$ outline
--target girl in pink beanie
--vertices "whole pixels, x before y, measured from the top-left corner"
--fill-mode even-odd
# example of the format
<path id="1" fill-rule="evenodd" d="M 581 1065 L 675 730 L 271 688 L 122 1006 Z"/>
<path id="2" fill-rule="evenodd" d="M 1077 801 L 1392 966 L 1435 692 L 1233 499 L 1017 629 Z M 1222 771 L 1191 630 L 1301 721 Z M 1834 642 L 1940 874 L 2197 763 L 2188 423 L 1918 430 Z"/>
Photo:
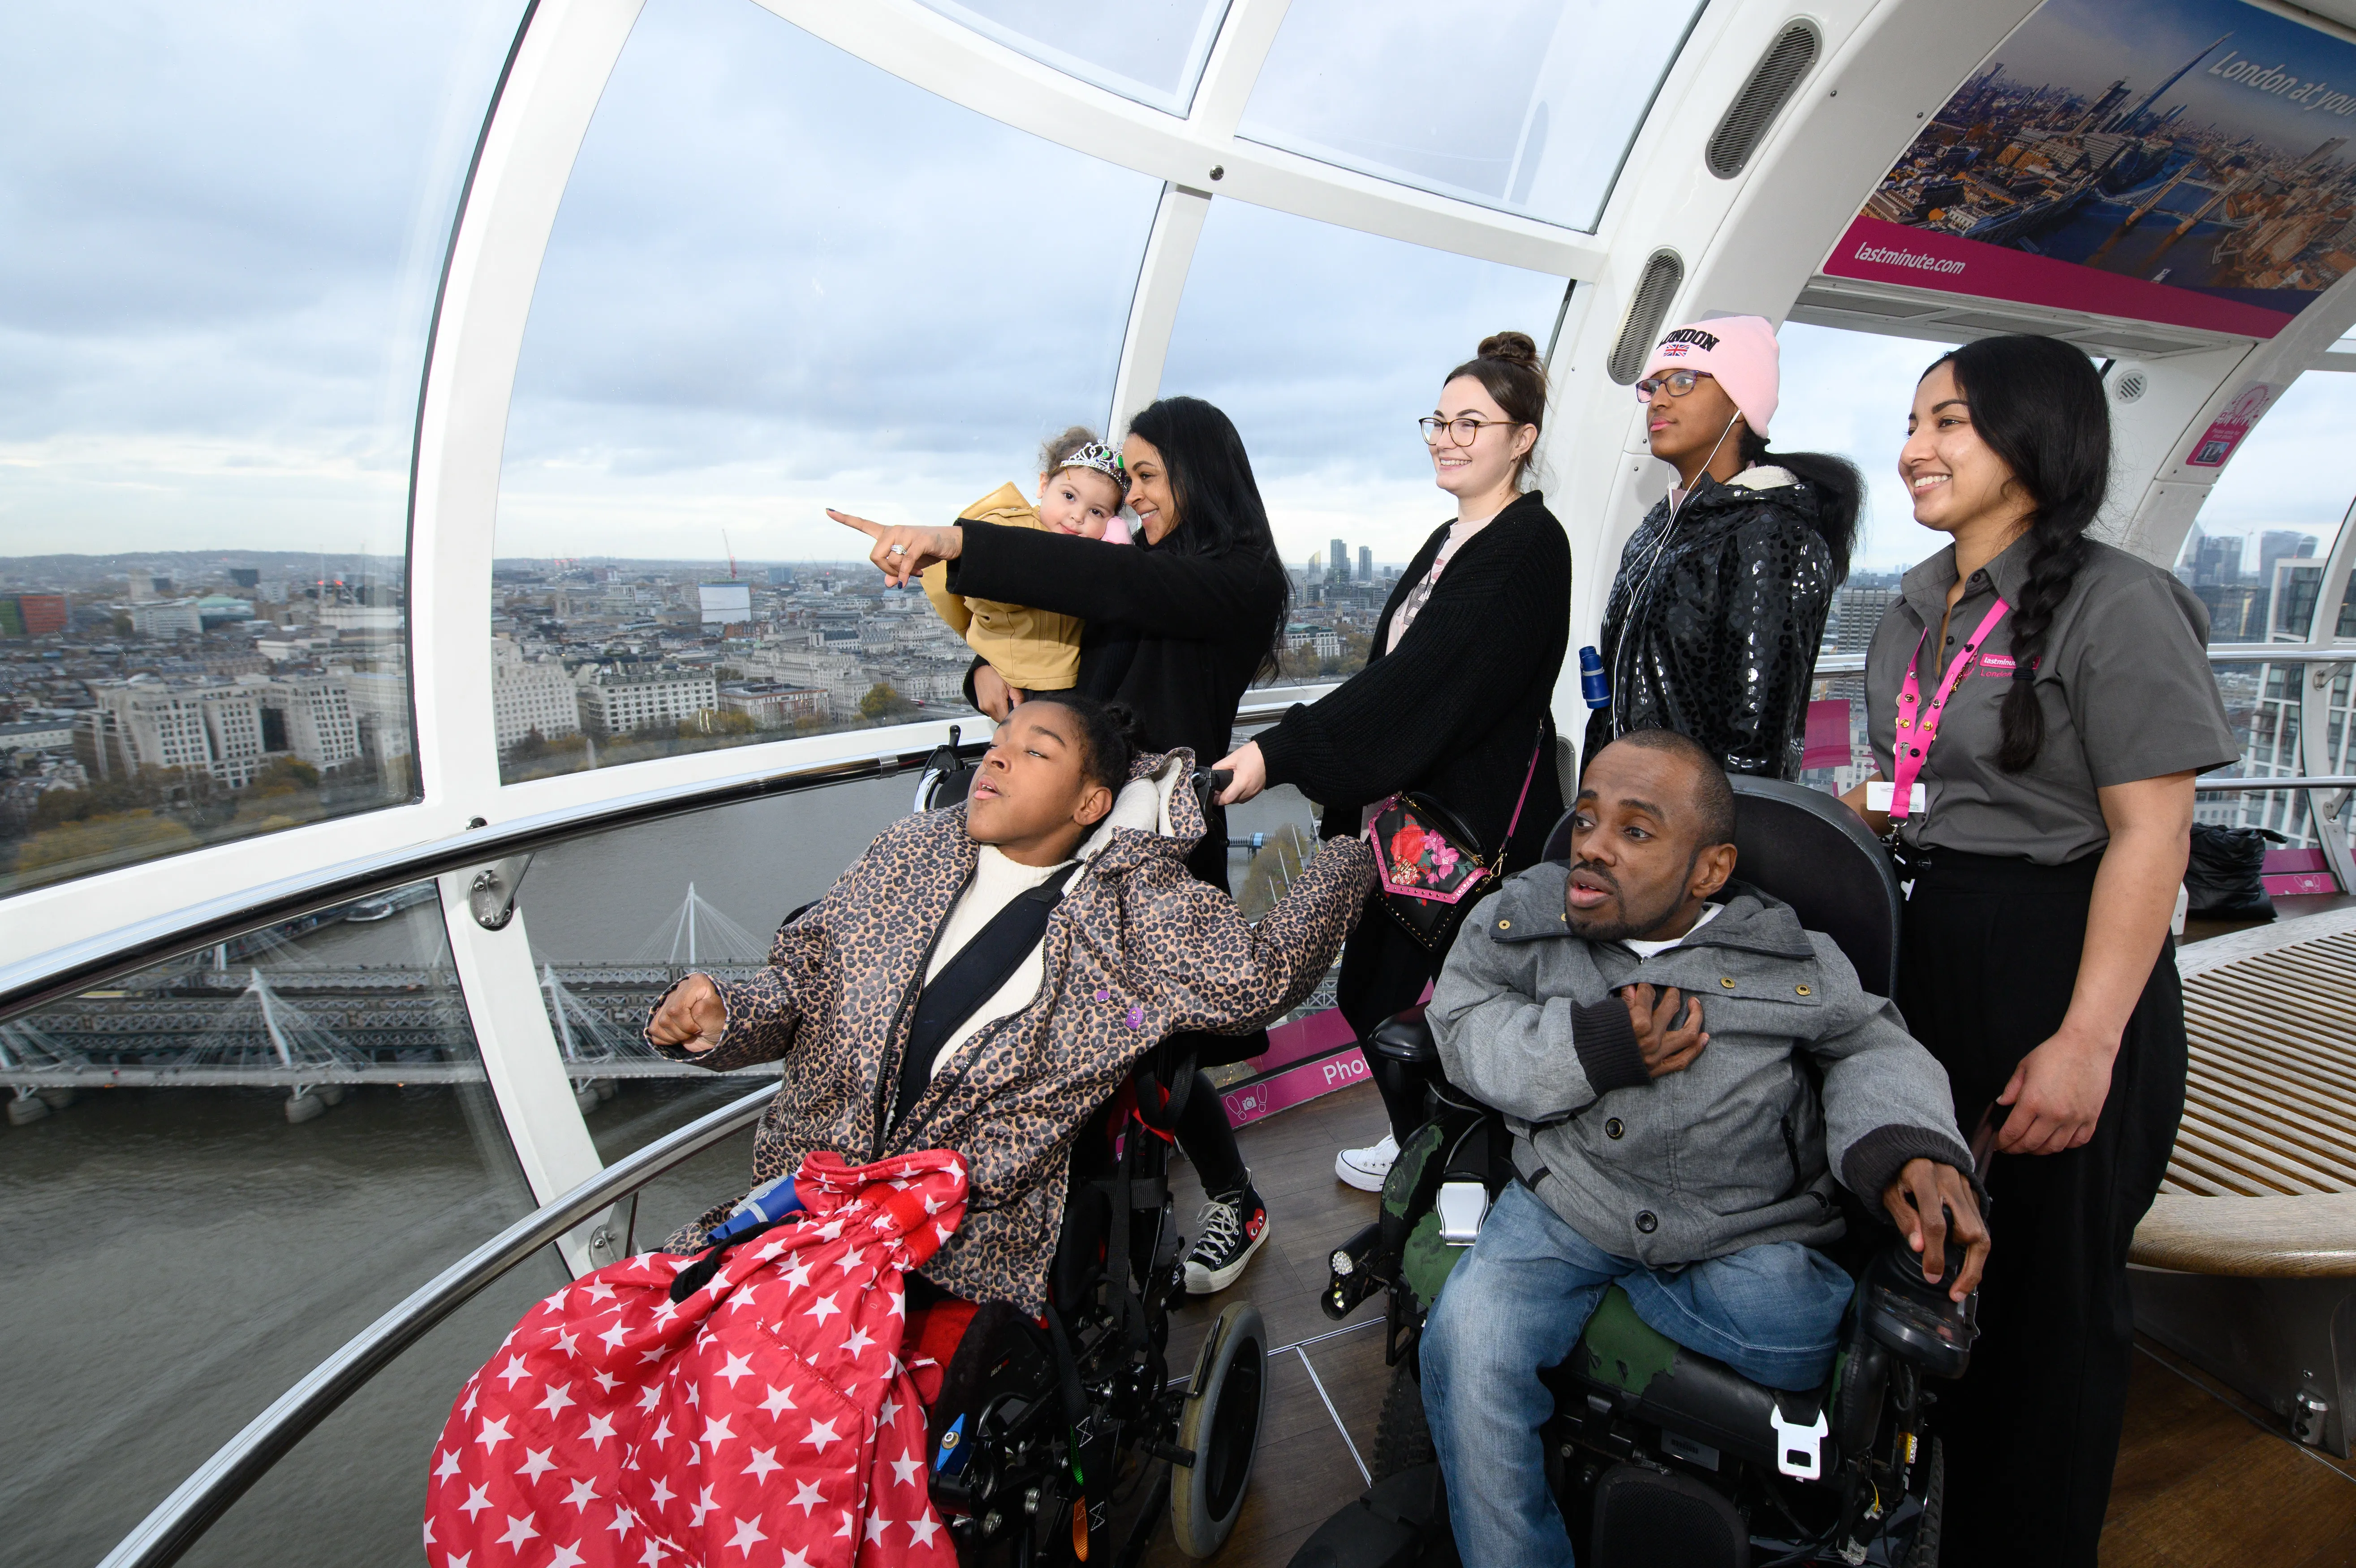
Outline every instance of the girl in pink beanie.
<path id="1" fill-rule="evenodd" d="M 1862 482 L 1853 464 L 1833 455 L 1771 453 L 1766 441 L 1779 395 L 1779 349 L 1773 325 L 1759 316 L 1723 316 L 1676 326 L 1660 337 L 1636 386 L 1653 455 L 1676 468 L 1671 491 L 1647 515 L 1626 544 L 1608 601 L 1600 658 L 1609 695 L 1595 705 L 1586 737 L 1587 756 L 1630 730 L 1676 730 L 1701 742 L 1731 772 L 1795 780 L 1804 752 L 1806 710 L 1816 655 L 1835 590 L 1847 575 Z"/>

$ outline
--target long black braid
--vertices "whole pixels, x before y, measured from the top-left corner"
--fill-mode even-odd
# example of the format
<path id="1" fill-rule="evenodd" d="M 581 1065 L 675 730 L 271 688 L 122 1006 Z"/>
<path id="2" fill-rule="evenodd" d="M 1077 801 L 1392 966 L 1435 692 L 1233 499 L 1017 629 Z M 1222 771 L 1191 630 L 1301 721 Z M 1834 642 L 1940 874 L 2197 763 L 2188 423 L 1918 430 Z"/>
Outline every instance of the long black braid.
<path id="1" fill-rule="evenodd" d="M 2081 348 L 2049 336 L 2021 335 L 1979 339 L 1945 355 L 1924 372 L 1949 366 L 1980 439 L 2003 461 L 2033 506 L 2027 534 L 2032 542 L 2027 582 L 2008 618 L 2014 677 L 2001 708 L 1997 766 L 2017 773 L 2034 763 L 2045 741 L 2045 723 L 2033 687 L 2053 621 L 2091 551 L 2086 536 L 2104 500 L 2111 464 L 2111 427 L 2100 376 Z"/>

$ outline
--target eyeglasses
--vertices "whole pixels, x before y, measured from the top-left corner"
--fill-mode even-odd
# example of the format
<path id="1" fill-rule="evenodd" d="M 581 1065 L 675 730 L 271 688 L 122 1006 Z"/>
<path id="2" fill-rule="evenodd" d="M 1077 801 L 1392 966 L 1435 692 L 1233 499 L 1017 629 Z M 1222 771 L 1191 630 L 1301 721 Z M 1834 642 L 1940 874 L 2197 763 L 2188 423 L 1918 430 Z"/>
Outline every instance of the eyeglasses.
<path id="1" fill-rule="evenodd" d="M 1428 445 L 1437 445 L 1444 430 L 1457 447 L 1469 447 L 1474 443 L 1482 429 L 1492 426 L 1513 426 L 1525 422 L 1506 420 L 1490 421 L 1467 416 L 1448 420 L 1428 415 L 1418 421 Z"/>
<path id="2" fill-rule="evenodd" d="M 1672 397 L 1682 397 L 1689 393 L 1699 379 L 1708 379 L 1710 373 L 1680 368 L 1655 377 L 1649 377 L 1635 382 L 1634 389 L 1640 402 L 1649 402 L 1665 388 Z"/>

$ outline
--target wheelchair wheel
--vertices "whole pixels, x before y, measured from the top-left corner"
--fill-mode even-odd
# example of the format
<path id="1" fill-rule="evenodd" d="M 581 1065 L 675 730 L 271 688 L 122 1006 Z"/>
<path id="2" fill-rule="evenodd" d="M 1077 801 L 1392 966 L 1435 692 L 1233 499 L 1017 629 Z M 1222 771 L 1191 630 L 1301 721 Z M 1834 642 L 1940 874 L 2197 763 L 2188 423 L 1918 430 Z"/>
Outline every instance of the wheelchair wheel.
<path id="1" fill-rule="evenodd" d="M 1183 1406 L 1177 1443 L 1195 1454 L 1193 1466 L 1173 1466 L 1170 1500 L 1173 1535 L 1178 1547 L 1192 1558 L 1205 1559 L 1219 1550 L 1236 1525 L 1248 1485 L 1263 1416 L 1266 1380 L 1266 1332 L 1260 1314 L 1248 1302 L 1227 1306 L 1213 1325 L 1209 1349 Z"/>
<path id="2" fill-rule="evenodd" d="M 1923 1509 L 1906 1562 L 1906 1568 L 1937 1568 L 1940 1555 L 1940 1541 L 1944 1509 L 1944 1453 L 1939 1439 L 1933 1436 L 1922 1501 Z"/>
<path id="3" fill-rule="evenodd" d="M 1418 1380 L 1413 1376 L 1411 1360 L 1403 1360 L 1394 1370 L 1379 1418 L 1372 1465 L 1373 1479 L 1378 1482 L 1386 1477 L 1436 1461 L 1436 1450 L 1429 1430 Z"/>

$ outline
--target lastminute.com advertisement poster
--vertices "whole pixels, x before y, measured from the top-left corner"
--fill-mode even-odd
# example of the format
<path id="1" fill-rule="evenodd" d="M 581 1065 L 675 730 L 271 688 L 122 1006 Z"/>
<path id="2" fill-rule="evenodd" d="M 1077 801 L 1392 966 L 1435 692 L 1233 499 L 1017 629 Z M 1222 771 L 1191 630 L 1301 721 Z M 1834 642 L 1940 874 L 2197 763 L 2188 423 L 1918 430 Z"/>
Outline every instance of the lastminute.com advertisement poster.
<path id="1" fill-rule="evenodd" d="M 1889 172 L 1824 265 L 1834 275 L 2268 338 L 2356 261 L 2356 46 L 2238 0 L 2047 0 L 1945 103 Z"/>

